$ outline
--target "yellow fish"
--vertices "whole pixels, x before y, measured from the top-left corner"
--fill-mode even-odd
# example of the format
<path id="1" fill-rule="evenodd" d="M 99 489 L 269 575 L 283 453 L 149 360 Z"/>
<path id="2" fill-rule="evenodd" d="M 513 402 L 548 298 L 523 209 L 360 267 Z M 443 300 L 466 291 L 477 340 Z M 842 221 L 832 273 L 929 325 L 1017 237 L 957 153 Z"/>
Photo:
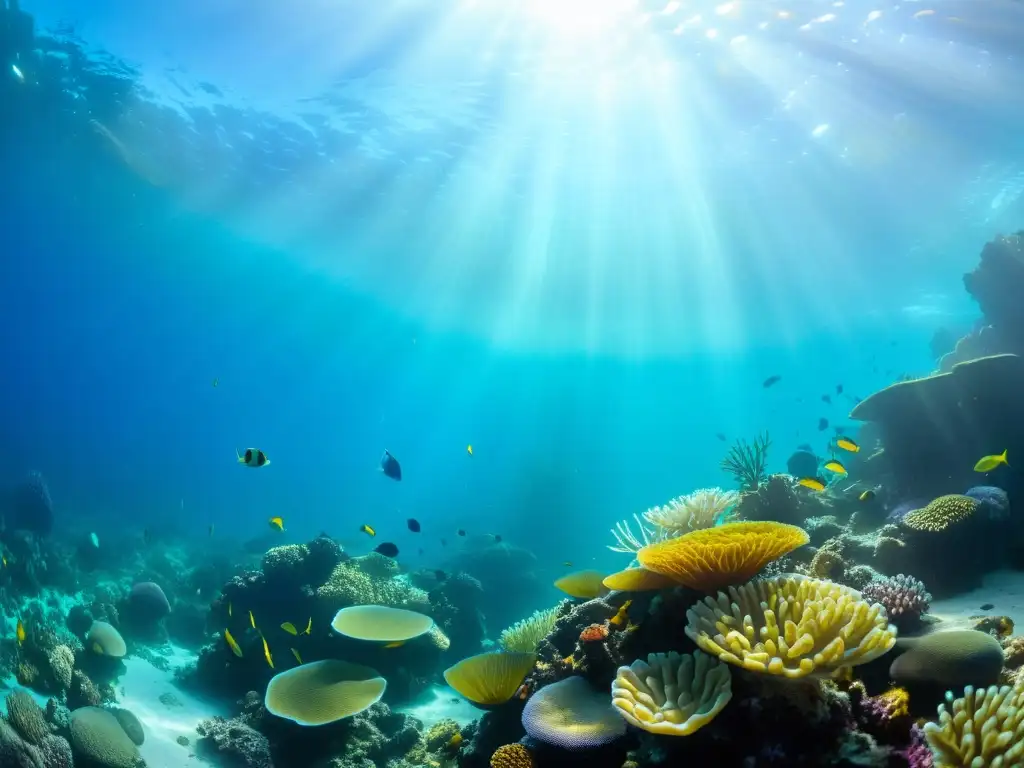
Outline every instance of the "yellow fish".
<path id="1" fill-rule="evenodd" d="M 839 437 L 836 441 L 837 448 L 838 447 L 849 452 L 857 453 L 861 450 L 858 444 L 850 438 L 846 437 Z"/>
<path id="2" fill-rule="evenodd" d="M 92 650 L 99 655 L 103 655 L 104 653 L 103 647 L 101 646 L 99 642 L 94 642 L 92 646 Z"/>
<path id="3" fill-rule="evenodd" d="M 609 624 L 613 626 L 622 626 L 628 622 L 628 616 L 627 612 L 632 603 L 632 598 L 624 602 L 615 615 L 609 620 Z"/>
<path id="4" fill-rule="evenodd" d="M 228 629 L 224 629 L 224 635 L 225 639 L 230 649 L 236 657 L 241 658 L 243 655 L 240 647 L 235 640 Z"/>
<path id="5" fill-rule="evenodd" d="M 265 638 L 261 635 L 264 651 L 265 658 L 267 662 L 271 669 L 274 669 L 274 665 L 268 644 Z"/>
<path id="6" fill-rule="evenodd" d="M 301 665 L 303 663 L 301 657 L 299 653 L 295 648 L 290 649 L 297 662 Z"/>
<path id="7" fill-rule="evenodd" d="M 7 561 L 6 556 L 0 556 L 0 561 L 2 561 L 2 563 L 3 567 L 7 567 Z"/>
<path id="8" fill-rule="evenodd" d="M 826 487 L 824 482 L 819 478 L 806 477 L 798 480 L 797 484 L 815 491 L 823 491 Z"/>
<path id="9" fill-rule="evenodd" d="M 847 474 L 846 468 L 837 460 L 833 459 L 828 462 L 824 465 L 824 468 L 832 472 L 842 474 Z"/>
<path id="10" fill-rule="evenodd" d="M 467 446 L 467 452 L 469 456 L 473 456 L 473 447 L 471 444 Z"/>
<path id="11" fill-rule="evenodd" d="M 308 620 L 306 629 L 304 630 L 303 634 L 307 635 L 311 635 L 312 620 L 311 617 Z"/>
<path id="12" fill-rule="evenodd" d="M 269 518 L 269 523 L 270 527 L 279 531 L 284 531 L 284 525 L 283 518 L 279 516 Z"/>
<path id="13" fill-rule="evenodd" d="M 295 626 L 290 622 L 285 622 L 281 624 L 281 628 L 286 632 L 294 636 L 298 634 Z"/>
<path id="14" fill-rule="evenodd" d="M 397 642 L 392 642 L 382 646 L 387 649 L 396 648 L 400 647 L 405 644 L 406 641 L 395 641 Z"/>
<path id="15" fill-rule="evenodd" d="M 19 617 L 17 622 L 16 629 L 16 634 L 18 645 L 21 646 L 24 642 L 26 638 L 26 631 L 22 622 Z"/>
<path id="16" fill-rule="evenodd" d="M 861 493 L 858 498 L 862 502 L 867 502 L 873 500 L 875 497 L 875 492 L 869 489 Z"/>
<path id="17" fill-rule="evenodd" d="M 990 455 L 982 457 L 974 467 L 974 471 L 984 473 L 990 472 L 1001 465 L 1009 466 L 1007 459 L 1007 452 L 1005 449 L 1002 454 L 996 455 Z"/>
<path id="18" fill-rule="evenodd" d="M 359 531 L 365 533 L 371 537 L 375 537 L 376 533 L 375 529 L 368 525 L 364 524 L 365 525 L 360 526 Z"/>
<path id="19" fill-rule="evenodd" d="M 229 618 L 231 618 L 233 614 L 232 604 L 230 601 L 228 604 L 228 614 Z"/>
<path id="20" fill-rule="evenodd" d="M 250 619 L 250 623 L 252 627 L 252 628 L 256 629 L 257 628 L 255 622 L 253 614 L 251 610 L 249 610 L 248 613 Z"/>
<path id="21" fill-rule="evenodd" d="M 447 744 L 447 748 L 453 751 L 457 751 L 460 747 L 463 741 L 463 738 L 460 733 L 456 732 L 451 738 Z"/>

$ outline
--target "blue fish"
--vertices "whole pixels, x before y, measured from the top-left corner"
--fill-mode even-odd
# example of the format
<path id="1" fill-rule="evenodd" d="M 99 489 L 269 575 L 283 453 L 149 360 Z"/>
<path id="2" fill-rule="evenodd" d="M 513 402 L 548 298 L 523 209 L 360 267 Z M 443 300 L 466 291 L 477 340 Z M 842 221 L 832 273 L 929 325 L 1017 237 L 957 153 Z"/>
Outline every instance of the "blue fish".
<path id="1" fill-rule="evenodd" d="M 399 482 L 402 478 L 402 473 L 400 465 L 397 459 L 389 453 L 386 449 L 381 458 L 380 463 L 381 471 L 388 477 Z"/>

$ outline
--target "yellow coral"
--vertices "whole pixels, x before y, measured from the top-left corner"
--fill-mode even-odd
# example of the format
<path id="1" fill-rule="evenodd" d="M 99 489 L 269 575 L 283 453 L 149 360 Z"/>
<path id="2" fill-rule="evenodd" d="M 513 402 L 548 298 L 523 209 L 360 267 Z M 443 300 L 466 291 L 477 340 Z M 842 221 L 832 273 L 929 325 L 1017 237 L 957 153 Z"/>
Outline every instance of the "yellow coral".
<path id="1" fill-rule="evenodd" d="M 979 690 L 967 686 L 962 698 L 955 698 L 951 692 L 947 692 L 945 704 L 938 706 L 938 723 L 927 723 L 924 727 L 925 738 L 934 755 L 936 768 L 980 768 L 1004 766 L 1020 766 L 1024 760 L 1024 687 L 1019 683 L 1014 687 L 991 687 Z"/>
<path id="2" fill-rule="evenodd" d="M 691 654 L 650 654 L 646 662 L 637 659 L 631 666 L 620 667 L 612 684 L 612 705 L 629 724 L 654 734 L 682 736 L 689 735 L 713 720 L 731 699 L 731 674 L 727 665 L 699 650 Z"/>
<path id="3" fill-rule="evenodd" d="M 491 768 L 533 768 L 534 763 L 530 752 L 526 747 L 517 743 L 500 746 L 493 754 L 490 761 Z"/>
<path id="4" fill-rule="evenodd" d="M 895 643 L 897 631 L 888 621 L 884 607 L 864 600 L 858 591 L 828 581 L 791 575 L 772 579 L 755 581 L 706 598 L 687 611 L 686 633 L 700 648 L 722 660 L 754 672 L 798 678 L 812 674 L 823 675 L 833 674 L 842 667 L 867 663 L 889 651 Z"/>
<path id="5" fill-rule="evenodd" d="M 795 526 L 774 522 L 732 522 L 713 528 L 698 530 L 679 537 L 646 546 L 637 552 L 637 559 L 644 568 L 669 577 L 686 586 L 708 592 L 751 579 L 770 562 L 807 543 L 810 539 L 804 530 Z"/>
<path id="6" fill-rule="evenodd" d="M 955 494 L 951 494 L 936 498 L 924 507 L 910 512 L 903 519 L 903 523 L 906 527 L 920 531 L 939 532 L 958 522 L 965 520 L 974 514 L 978 506 L 978 502 L 971 497 Z"/>
<path id="7" fill-rule="evenodd" d="M 897 687 L 889 690 L 883 693 L 876 698 L 877 702 L 882 705 L 890 718 L 894 718 L 908 717 L 910 713 L 909 708 L 909 704 L 910 698 L 908 692 L 903 688 Z"/>

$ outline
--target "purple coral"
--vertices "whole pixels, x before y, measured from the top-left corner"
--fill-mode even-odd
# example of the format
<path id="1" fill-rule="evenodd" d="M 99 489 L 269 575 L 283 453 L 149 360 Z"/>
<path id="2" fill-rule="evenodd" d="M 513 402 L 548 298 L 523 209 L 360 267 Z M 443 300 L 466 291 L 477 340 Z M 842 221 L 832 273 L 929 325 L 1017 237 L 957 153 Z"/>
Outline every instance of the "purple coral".
<path id="1" fill-rule="evenodd" d="M 911 743 L 908 748 L 897 753 L 905 759 L 910 768 L 933 768 L 934 764 L 934 757 L 926 742 L 921 727 L 916 724 L 911 728 Z"/>
<path id="2" fill-rule="evenodd" d="M 862 596 L 866 599 L 884 606 L 890 620 L 900 628 L 909 627 L 919 621 L 921 616 L 926 613 L 930 605 L 931 597 L 921 581 L 909 575 L 899 574 L 897 576 L 869 583 L 861 591 Z"/>
<path id="3" fill-rule="evenodd" d="M 979 511 L 987 513 L 990 520 L 1006 520 L 1009 516 L 1009 498 L 1007 493 L 1001 488 L 994 486 L 974 486 L 964 494 L 979 502 Z"/>

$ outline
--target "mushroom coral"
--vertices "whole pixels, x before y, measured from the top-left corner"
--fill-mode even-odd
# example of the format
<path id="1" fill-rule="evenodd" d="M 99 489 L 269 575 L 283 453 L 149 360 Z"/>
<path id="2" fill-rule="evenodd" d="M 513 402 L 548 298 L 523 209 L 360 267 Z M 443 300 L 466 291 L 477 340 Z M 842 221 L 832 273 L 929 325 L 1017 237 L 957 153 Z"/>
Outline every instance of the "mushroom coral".
<path id="1" fill-rule="evenodd" d="M 751 579 L 770 562 L 807 543 L 810 537 L 802 528 L 781 523 L 767 521 L 763 522 L 732 522 L 712 528 L 697 530 L 679 537 L 651 544 L 638 551 L 637 558 L 642 567 L 668 577 L 690 588 L 710 592 Z"/>
<path id="2" fill-rule="evenodd" d="M 444 671 L 444 677 L 449 686 L 472 703 L 483 708 L 497 706 L 512 698 L 536 663 L 537 657 L 535 653 L 509 652 L 487 652 L 466 658 Z"/>
<path id="3" fill-rule="evenodd" d="M 332 659 L 328 659 L 305 664 L 277 674 L 269 682 L 265 696 L 265 708 L 272 714 L 305 726 L 323 725 L 363 712 L 381 699 L 387 686 L 386 680 L 374 669 L 360 665 Z"/>
<path id="4" fill-rule="evenodd" d="M 637 659 L 629 666 L 620 667 L 612 684 L 612 704 L 628 723 L 647 732 L 664 735 L 684 736 L 691 734 L 714 719 L 731 699 L 731 674 L 728 665 L 698 649 L 691 654 L 681 655 L 677 652 L 650 654 L 646 662 Z"/>
<path id="5" fill-rule="evenodd" d="M 869 603 L 855 590 L 832 582 L 787 574 L 774 579 L 757 580 L 704 599 L 688 610 L 685 632 L 700 648 L 721 660 L 754 672 L 798 678 L 813 674 L 832 674 L 842 667 L 867 663 L 889 651 L 896 642 L 897 629 L 889 623 L 883 605 Z"/>
<path id="6" fill-rule="evenodd" d="M 589 749 L 609 743 L 625 734 L 625 723 L 610 704 L 606 693 L 594 690 L 584 677 L 574 676 L 543 687 L 530 697 L 522 713 L 522 724 L 527 734 L 533 739 L 567 750 Z"/>
<path id="7" fill-rule="evenodd" d="M 98 654 L 120 659 L 125 656 L 127 651 L 126 644 L 118 630 L 106 622 L 97 620 L 92 623 L 86 635 L 86 646 Z"/>
<path id="8" fill-rule="evenodd" d="M 433 620 L 428 616 L 409 610 L 378 605 L 360 605 L 342 609 L 335 615 L 331 625 L 336 632 L 352 639 L 364 640 L 387 643 L 404 642 L 428 633 L 434 625 Z"/>
<path id="9" fill-rule="evenodd" d="M 939 721 L 925 724 L 924 729 L 925 738 L 934 755 L 936 768 L 996 768 L 1018 766 L 1024 763 L 1024 687 L 1019 683 L 1015 686 L 992 687 L 977 690 L 969 686 L 965 688 L 963 697 L 955 699 L 951 691 L 946 693 L 946 703 L 938 707 Z"/>

